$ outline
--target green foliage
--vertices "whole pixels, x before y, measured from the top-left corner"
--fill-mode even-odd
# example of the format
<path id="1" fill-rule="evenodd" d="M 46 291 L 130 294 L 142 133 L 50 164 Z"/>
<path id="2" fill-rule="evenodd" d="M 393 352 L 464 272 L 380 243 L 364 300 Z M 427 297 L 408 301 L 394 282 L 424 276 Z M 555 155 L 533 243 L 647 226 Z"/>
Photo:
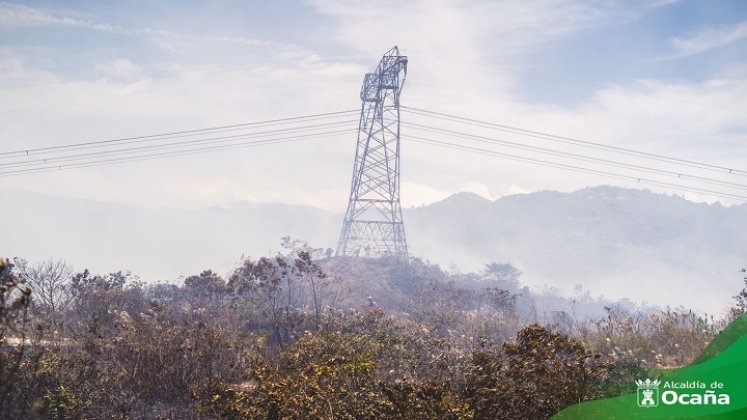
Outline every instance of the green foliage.
<path id="1" fill-rule="evenodd" d="M 78 417 L 78 410 L 82 404 L 78 397 L 61 385 L 55 388 L 48 389 L 44 396 L 44 411 L 53 418 L 60 419 Z"/>

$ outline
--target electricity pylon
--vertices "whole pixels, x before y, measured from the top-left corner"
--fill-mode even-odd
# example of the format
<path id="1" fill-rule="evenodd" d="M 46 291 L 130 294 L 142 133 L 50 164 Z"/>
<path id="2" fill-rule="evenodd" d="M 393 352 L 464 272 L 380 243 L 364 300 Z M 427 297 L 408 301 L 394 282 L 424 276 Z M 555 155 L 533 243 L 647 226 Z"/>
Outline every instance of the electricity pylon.
<path id="1" fill-rule="evenodd" d="M 400 95 L 406 76 L 408 58 L 399 54 L 396 46 L 384 54 L 374 73 L 369 73 L 365 75 L 360 95 L 362 106 L 349 202 L 336 252 L 336 256 L 365 256 L 369 257 L 392 256 L 407 261 L 408 255 L 405 232 L 400 203 Z"/>

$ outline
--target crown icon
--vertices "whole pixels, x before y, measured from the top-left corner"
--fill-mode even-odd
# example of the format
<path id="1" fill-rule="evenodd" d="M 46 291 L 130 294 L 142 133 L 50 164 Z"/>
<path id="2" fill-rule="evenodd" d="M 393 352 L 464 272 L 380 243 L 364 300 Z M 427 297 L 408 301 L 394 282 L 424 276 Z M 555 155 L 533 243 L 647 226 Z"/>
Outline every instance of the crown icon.
<path id="1" fill-rule="evenodd" d="M 645 381 L 641 380 L 639 380 L 635 381 L 635 382 L 638 387 L 638 389 L 649 389 L 658 388 L 661 383 L 659 380 L 654 380 L 646 379 Z"/>

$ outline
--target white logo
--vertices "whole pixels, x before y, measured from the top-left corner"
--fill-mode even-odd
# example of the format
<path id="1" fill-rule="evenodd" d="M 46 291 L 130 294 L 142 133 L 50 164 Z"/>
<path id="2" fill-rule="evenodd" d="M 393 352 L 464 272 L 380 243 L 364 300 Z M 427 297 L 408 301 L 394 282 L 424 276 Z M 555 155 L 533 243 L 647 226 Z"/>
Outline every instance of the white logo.
<path id="1" fill-rule="evenodd" d="M 661 403 L 666 406 L 677 405 L 730 405 L 730 395 L 722 392 L 724 389 L 724 383 L 717 381 L 712 382 L 709 388 L 706 382 L 696 380 L 675 382 L 677 381 L 666 381 L 662 384 L 661 380 L 654 380 L 646 379 L 645 381 L 636 379 L 635 383 L 638 387 L 637 394 L 637 403 L 639 407 L 646 408 L 657 407 Z M 660 394 L 660 386 L 665 390 Z"/>
<path id="2" fill-rule="evenodd" d="M 638 387 L 637 394 L 637 402 L 639 407 L 648 408 L 659 406 L 659 386 L 661 382 L 658 380 L 651 381 L 649 378 L 644 381 L 639 379 L 635 382 Z"/>

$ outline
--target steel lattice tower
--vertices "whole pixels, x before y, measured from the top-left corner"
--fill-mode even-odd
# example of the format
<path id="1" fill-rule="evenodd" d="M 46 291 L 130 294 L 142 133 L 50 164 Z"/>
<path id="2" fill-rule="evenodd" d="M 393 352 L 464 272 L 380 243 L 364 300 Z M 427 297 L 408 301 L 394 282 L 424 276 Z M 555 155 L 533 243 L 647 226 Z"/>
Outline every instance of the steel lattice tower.
<path id="1" fill-rule="evenodd" d="M 399 100 L 407 70 L 407 57 L 400 55 L 396 46 L 384 54 L 374 73 L 369 73 L 365 75 L 360 95 L 362 106 L 349 202 L 336 252 L 336 256 L 393 256 L 407 261 L 408 252 L 400 202 L 400 111 Z"/>

